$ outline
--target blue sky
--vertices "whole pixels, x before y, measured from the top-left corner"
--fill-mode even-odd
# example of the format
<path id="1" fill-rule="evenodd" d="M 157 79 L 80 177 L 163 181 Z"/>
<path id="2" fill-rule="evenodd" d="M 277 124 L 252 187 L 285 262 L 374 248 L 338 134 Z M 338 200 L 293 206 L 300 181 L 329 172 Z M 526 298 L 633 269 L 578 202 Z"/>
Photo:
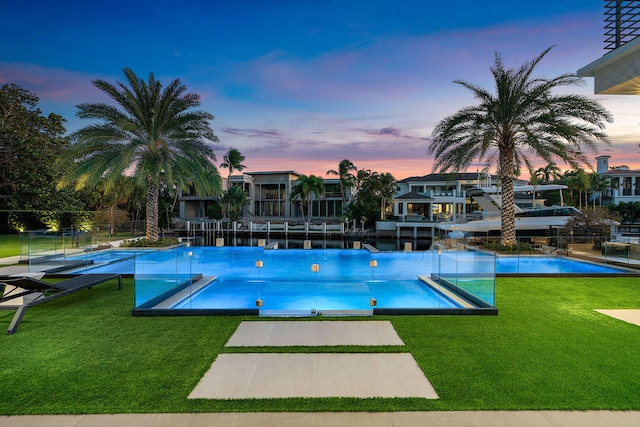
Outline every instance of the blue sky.
<path id="1" fill-rule="evenodd" d="M 107 100 L 91 84 L 92 79 L 123 80 L 122 69 L 127 66 L 144 78 L 151 72 L 164 83 L 179 77 L 189 90 L 202 96 L 202 108 L 217 117 L 212 124 L 221 142 L 214 147 L 219 161 L 229 147 L 238 148 L 246 157 L 247 171 L 290 170 L 322 176 L 346 157 L 362 168 L 393 173 L 397 179 L 431 172 L 433 160 L 425 155 L 432 129 L 439 120 L 465 106 L 475 104 L 470 92 L 452 83 L 459 78 L 491 89 L 489 69 L 498 51 L 510 67 L 517 66 L 551 46 L 555 46 L 539 66 L 537 75 L 547 77 L 573 72 L 603 55 L 603 2 L 599 0 L 436 1 L 219 1 L 119 0 L 107 2 L 61 0 L 56 2 L 0 0 L 3 18 L 0 34 L 0 83 L 14 82 L 38 94 L 42 111 L 64 115 L 68 132 L 87 124 L 74 116 L 78 103 Z M 635 97 L 593 95 L 593 80 L 586 79 L 586 86 L 570 90 L 594 97 L 613 113 L 615 122 L 607 128 L 614 146 L 601 148 L 598 154 L 611 154 L 611 164 L 640 165 L 639 138 L 640 115 Z"/>

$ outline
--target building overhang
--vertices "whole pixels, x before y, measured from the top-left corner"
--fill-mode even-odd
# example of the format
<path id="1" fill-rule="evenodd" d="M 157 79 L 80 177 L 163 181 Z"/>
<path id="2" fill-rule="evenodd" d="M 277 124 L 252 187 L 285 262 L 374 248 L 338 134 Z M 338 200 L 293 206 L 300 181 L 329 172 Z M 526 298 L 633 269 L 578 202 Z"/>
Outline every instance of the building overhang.
<path id="1" fill-rule="evenodd" d="M 577 71 L 577 75 L 581 77 L 594 77 L 594 93 L 601 94 L 640 95 L 640 37 L 637 38 L 610 52 Z"/>

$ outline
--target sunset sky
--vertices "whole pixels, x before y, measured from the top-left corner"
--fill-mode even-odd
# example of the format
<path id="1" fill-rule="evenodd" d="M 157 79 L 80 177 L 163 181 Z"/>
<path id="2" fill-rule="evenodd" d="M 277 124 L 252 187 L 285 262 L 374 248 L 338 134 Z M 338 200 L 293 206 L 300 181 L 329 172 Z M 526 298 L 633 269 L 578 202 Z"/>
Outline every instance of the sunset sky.
<path id="1" fill-rule="evenodd" d="M 347 158 L 359 168 L 391 173 L 398 179 L 431 173 L 433 161 L 426 153 L 434 124 L 463 107 L 476 104 L 469 91 L 453 83 L 457 78 L 491 89 L 490 68 L 498 51 L 508 67 L 516 67 L 551 46 L 555 46 L 539 66 L 535 75 L 546 78 L 577 70 L 604 55 L 604 4 L 601 0 L 435 1 L 416 0 L 334 1 L 168 1 L 117 0 L 108 2 L 62 0 L 54 2 L 0 0 L 3 22 L 0 31 L 0 83 L 15 83 L 39 95 L 43 113 L 55 112 L 66 118 L 69 133 L 89 123 L 75 118 L 77 103 L 108 100 L 91 84 L 91 80 L 125 81 L 121 70 L 127 66 L 146 79 L 151 71 L 163 83 L 179 77 L 189 90 L 202 96 L 202 108 L 216 117 L 212 125 L 221 142 L 214 147 L 219 163 L 230 146 L 239 149 L 246 157 L 246 171 L 292 170 L 321 176 Z M 569 91 L 592 96 L 613 113 L 614 121 L 607 129 L 613 144 L 598 151 L 612 156 L 610 164 L 640 168 L 640 99 L 632 96 L 593 95 L 593 79 L 585 79 L 585 85 Z"/>

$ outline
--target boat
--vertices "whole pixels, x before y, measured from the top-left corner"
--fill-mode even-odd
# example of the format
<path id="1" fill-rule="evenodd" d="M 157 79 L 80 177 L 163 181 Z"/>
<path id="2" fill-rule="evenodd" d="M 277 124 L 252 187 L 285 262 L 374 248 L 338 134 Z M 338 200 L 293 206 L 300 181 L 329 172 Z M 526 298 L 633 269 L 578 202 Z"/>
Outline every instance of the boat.
<path id="1" fill-rule="evenodd" d="M 514 194 L 519 195 L 527 195 L 527 197 L 517 197 L 515 207 L 515 231 L 530 235 L 545 233 L 551 230 L 563 227 L 572 215 L 577 215 L 580 211 L 574 207 L 564 205 L 562 197 L 562 190 L 566 189 L 566 185 L 549 184 L 545 185 L 538 185 L 514 186 Z M 501 218 L 502 195 L 499 187 L 478 187 L 467 190 L 467 193 L 483 210 L 470 214 L 467 222 L 447 222 L 439 223 L 437 227 L 453 236 L 458 236 L 462 233 L 467 234 L 489 234 L 493 232 L 498 232 L 502 229 Z M 560 205 L 545 206 L 536 195 L 548 191 L 560 191 Z"/>

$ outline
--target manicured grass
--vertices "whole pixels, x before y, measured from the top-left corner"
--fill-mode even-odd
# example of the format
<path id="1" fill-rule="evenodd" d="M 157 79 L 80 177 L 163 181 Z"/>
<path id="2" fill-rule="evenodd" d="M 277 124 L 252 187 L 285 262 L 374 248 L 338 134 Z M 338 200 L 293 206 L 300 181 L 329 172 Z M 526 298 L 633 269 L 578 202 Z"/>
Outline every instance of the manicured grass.
<path id="1" fill-rule="evenodd" d="M 13 235 L 0 235 L 0 258 L 20 255 L 20 236 L 17 234 Z"/>
<path id="2" fill-rule="evenodd" d="M 29 239 L 28 242 L 25 240 L 23 249 L 25 256 L 29 250 L 32 255 L 36 255 L 39 253 L 56 251 L 60 252 L 73 247 L 74 242 L 72 237 L 68 236 L 63 237 L 50 235 L 36 235 L 25 239 Z M 21 255 L 20 237 L 17 233 L 12 235 L 0 235 L 0 258 Z"/>
<path id="3" fill-rule="evenodd" d="M 224 345 L 243 318 L 235 317 L 132 317 L 133 291 L 132 279 L 125 280 L 125 288 L 118 292 L 114 281 L 29 309 L 16 335 L 0 335 L 0 414 L 124 413 L 234 411 L 340 411 L 590 409 L 640 410 L 640 327 L 613 319 L 593 311 L 598 308 L 640 308 L 640 284 L 637 278 L 499 278 L 497 289 L 498 317 L 456 316 L 426 316 L 388 317 L 405 343 L 405 347 L 334 347 L 326 349 L 299 347 L 292 349 L 225 349 Z M 310 352 L 330 351 L 353 352 L 410 351 L 440 396 L 438 400 L 406 399 L 355 399 L 349 398 L 246 400 L 188 400 L 188 395 L 220 352 L 287 351 Z M 0 332 L 7 328 L 13 313 L 0 311 Z"/>

